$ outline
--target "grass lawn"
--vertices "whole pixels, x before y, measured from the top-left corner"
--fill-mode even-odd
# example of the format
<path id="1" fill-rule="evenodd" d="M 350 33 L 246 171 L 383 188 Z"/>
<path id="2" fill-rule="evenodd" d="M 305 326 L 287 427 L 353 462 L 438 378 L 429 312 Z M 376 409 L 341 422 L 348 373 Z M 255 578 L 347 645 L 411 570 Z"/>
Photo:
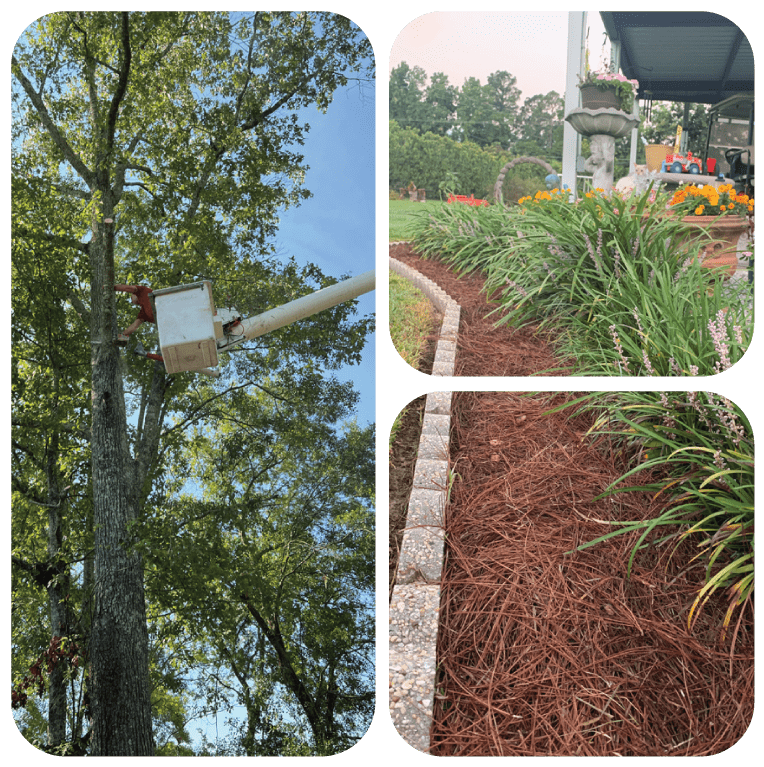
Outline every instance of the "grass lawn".
<path id="1" fill-rule="evenodd" d="M 433 307 L 424 294 L 407 280 L 391 270 L 389 274 L 390 304 L 390 332 L 393 343 L 400 356 L 412 367 L 417 369 L 427 346 L 427 335 L 431 333 L 433 328 Z M 389 443 L 391 448 L 401 424 L 402 419 L 408 408 L 404 408 L 396 418 L 391 430 Z"/>
<path id="2" fill-rule="evenodd" d="M 409 200 L 389 200 L 389 242 L 410 240 L 410 235 L 408 231 L 408 226 L 415 214 L 436 206 L 444 204 L 439 201 L 413 202 Z"/>

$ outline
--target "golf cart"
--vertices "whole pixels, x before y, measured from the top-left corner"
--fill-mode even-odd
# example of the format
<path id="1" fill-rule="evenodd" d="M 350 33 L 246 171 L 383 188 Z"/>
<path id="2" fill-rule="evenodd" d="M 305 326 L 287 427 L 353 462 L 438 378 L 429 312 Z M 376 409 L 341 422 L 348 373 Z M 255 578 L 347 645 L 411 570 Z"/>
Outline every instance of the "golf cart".
<path id="1" fill-rule="evenodd" d="M 710 108 L 705 157 L 716 159 L 717 172 L 723 173 L 725 178 L 734 182 L 737 191 L 744 192 L 750 196 L 754 197 L 754 93 L 740 93 L 723 100 Z"/>

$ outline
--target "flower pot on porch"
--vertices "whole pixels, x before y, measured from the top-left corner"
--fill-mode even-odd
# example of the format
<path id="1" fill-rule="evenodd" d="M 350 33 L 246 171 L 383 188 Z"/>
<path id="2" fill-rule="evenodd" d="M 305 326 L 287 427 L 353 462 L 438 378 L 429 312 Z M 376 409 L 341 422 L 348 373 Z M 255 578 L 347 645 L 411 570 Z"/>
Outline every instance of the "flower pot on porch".
<path id="1" fill-rule="evenodd" d="M 738 265 L 737 250 L 740 237 L 747 229 L 748 225 L 746 217 L 736 215 L 718 216 L 689 215 L 682 218 L 682 222 L 707 231 L 712 239 L 701 243 L 698 255 L 703 267 L 721 271 L 725 279 L 731 278 L 734 274 Z"/>
<path id="2" fill-rule="evenodd" d="M 602 89 L 596 86 L 590 85 L 584 85 L 579 87 L 581 95 L 581 102 L 582 108 L 595 110 L 596 109 L 614 109 L 621 110 L 621 100 L 615 90 L 608 88 Z"/>
<path id="3" fill-rule="evenodd" d="M 660 171 L 662 165 L 671 149 L 670 147 L 658 144 L 648 144 L 645 148 L 647 170 L 650 172 L 656 172 Z"/>

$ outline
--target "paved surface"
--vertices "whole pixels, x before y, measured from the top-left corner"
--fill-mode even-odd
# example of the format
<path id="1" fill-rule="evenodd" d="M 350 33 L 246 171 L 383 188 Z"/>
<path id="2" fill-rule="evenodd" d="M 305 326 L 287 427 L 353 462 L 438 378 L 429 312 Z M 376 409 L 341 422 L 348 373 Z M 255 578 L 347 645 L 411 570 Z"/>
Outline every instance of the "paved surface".
<path id="1" fill-rule="evenodd" d="M 447 497 L 451 398 L 451 392 L 434 392 L 427 395 L 413 484 L 389 614 L 389 701 L 391 718 L 399 734 L 409 745 L 425 753 L 429 751 L 432 710 L 436 688 L 436 648 L 440 599 L 440 584 L 444 549 L 444 511 Z M 390 248 L 390 269 L 403 276 L 423 292 L 443 316 L 433 367 L 433 376 L 453 376 L 461 308 L 433 282 L 393 257 L 396 249 L 406 244 L 392 244 Z"/>

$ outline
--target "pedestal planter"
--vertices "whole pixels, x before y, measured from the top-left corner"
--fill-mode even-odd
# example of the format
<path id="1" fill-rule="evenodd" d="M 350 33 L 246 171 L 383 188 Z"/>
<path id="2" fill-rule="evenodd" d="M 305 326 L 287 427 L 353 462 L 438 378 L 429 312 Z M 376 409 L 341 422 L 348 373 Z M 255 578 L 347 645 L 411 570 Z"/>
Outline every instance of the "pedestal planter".
<path id="1" fill-rule="evenodd" d="M 592 174 L 593 186 L 609 193 L 613 186 L 613 170 L 615 150 L 615 139 L 628 135 L 639 123 L 639 119 L 617 109 L 591 109 L 582 107 L 572 110 L 565 118 L 579 134 L 591 137 L 591 155 L 586 162 L 585 169 Z"/>
<path id="2" fill-rule="evenodd" d="M 698 255 L 703 267 L 721 271 L 725 279 L 731 278 L 734 274 L 738 264 L 737 251 L 738 243 L 741 236 L 747 229 L 747 219 L 741 216 L 701 216 L 692 215 L 683 217 L 682 222 L 707 231 L 713 240 L 701 244 Z"/>
<path id="3" fill-rule="evenodd" d="M 610 108 L 606 109 L 589 109 L 584 107 L 573 109 L 565 118 L 577 132 L 584 136 L 603 135 L 608 135 L 614 138 L 622 138 L 639 125 L 639 119 L 617 109 Z"/>

